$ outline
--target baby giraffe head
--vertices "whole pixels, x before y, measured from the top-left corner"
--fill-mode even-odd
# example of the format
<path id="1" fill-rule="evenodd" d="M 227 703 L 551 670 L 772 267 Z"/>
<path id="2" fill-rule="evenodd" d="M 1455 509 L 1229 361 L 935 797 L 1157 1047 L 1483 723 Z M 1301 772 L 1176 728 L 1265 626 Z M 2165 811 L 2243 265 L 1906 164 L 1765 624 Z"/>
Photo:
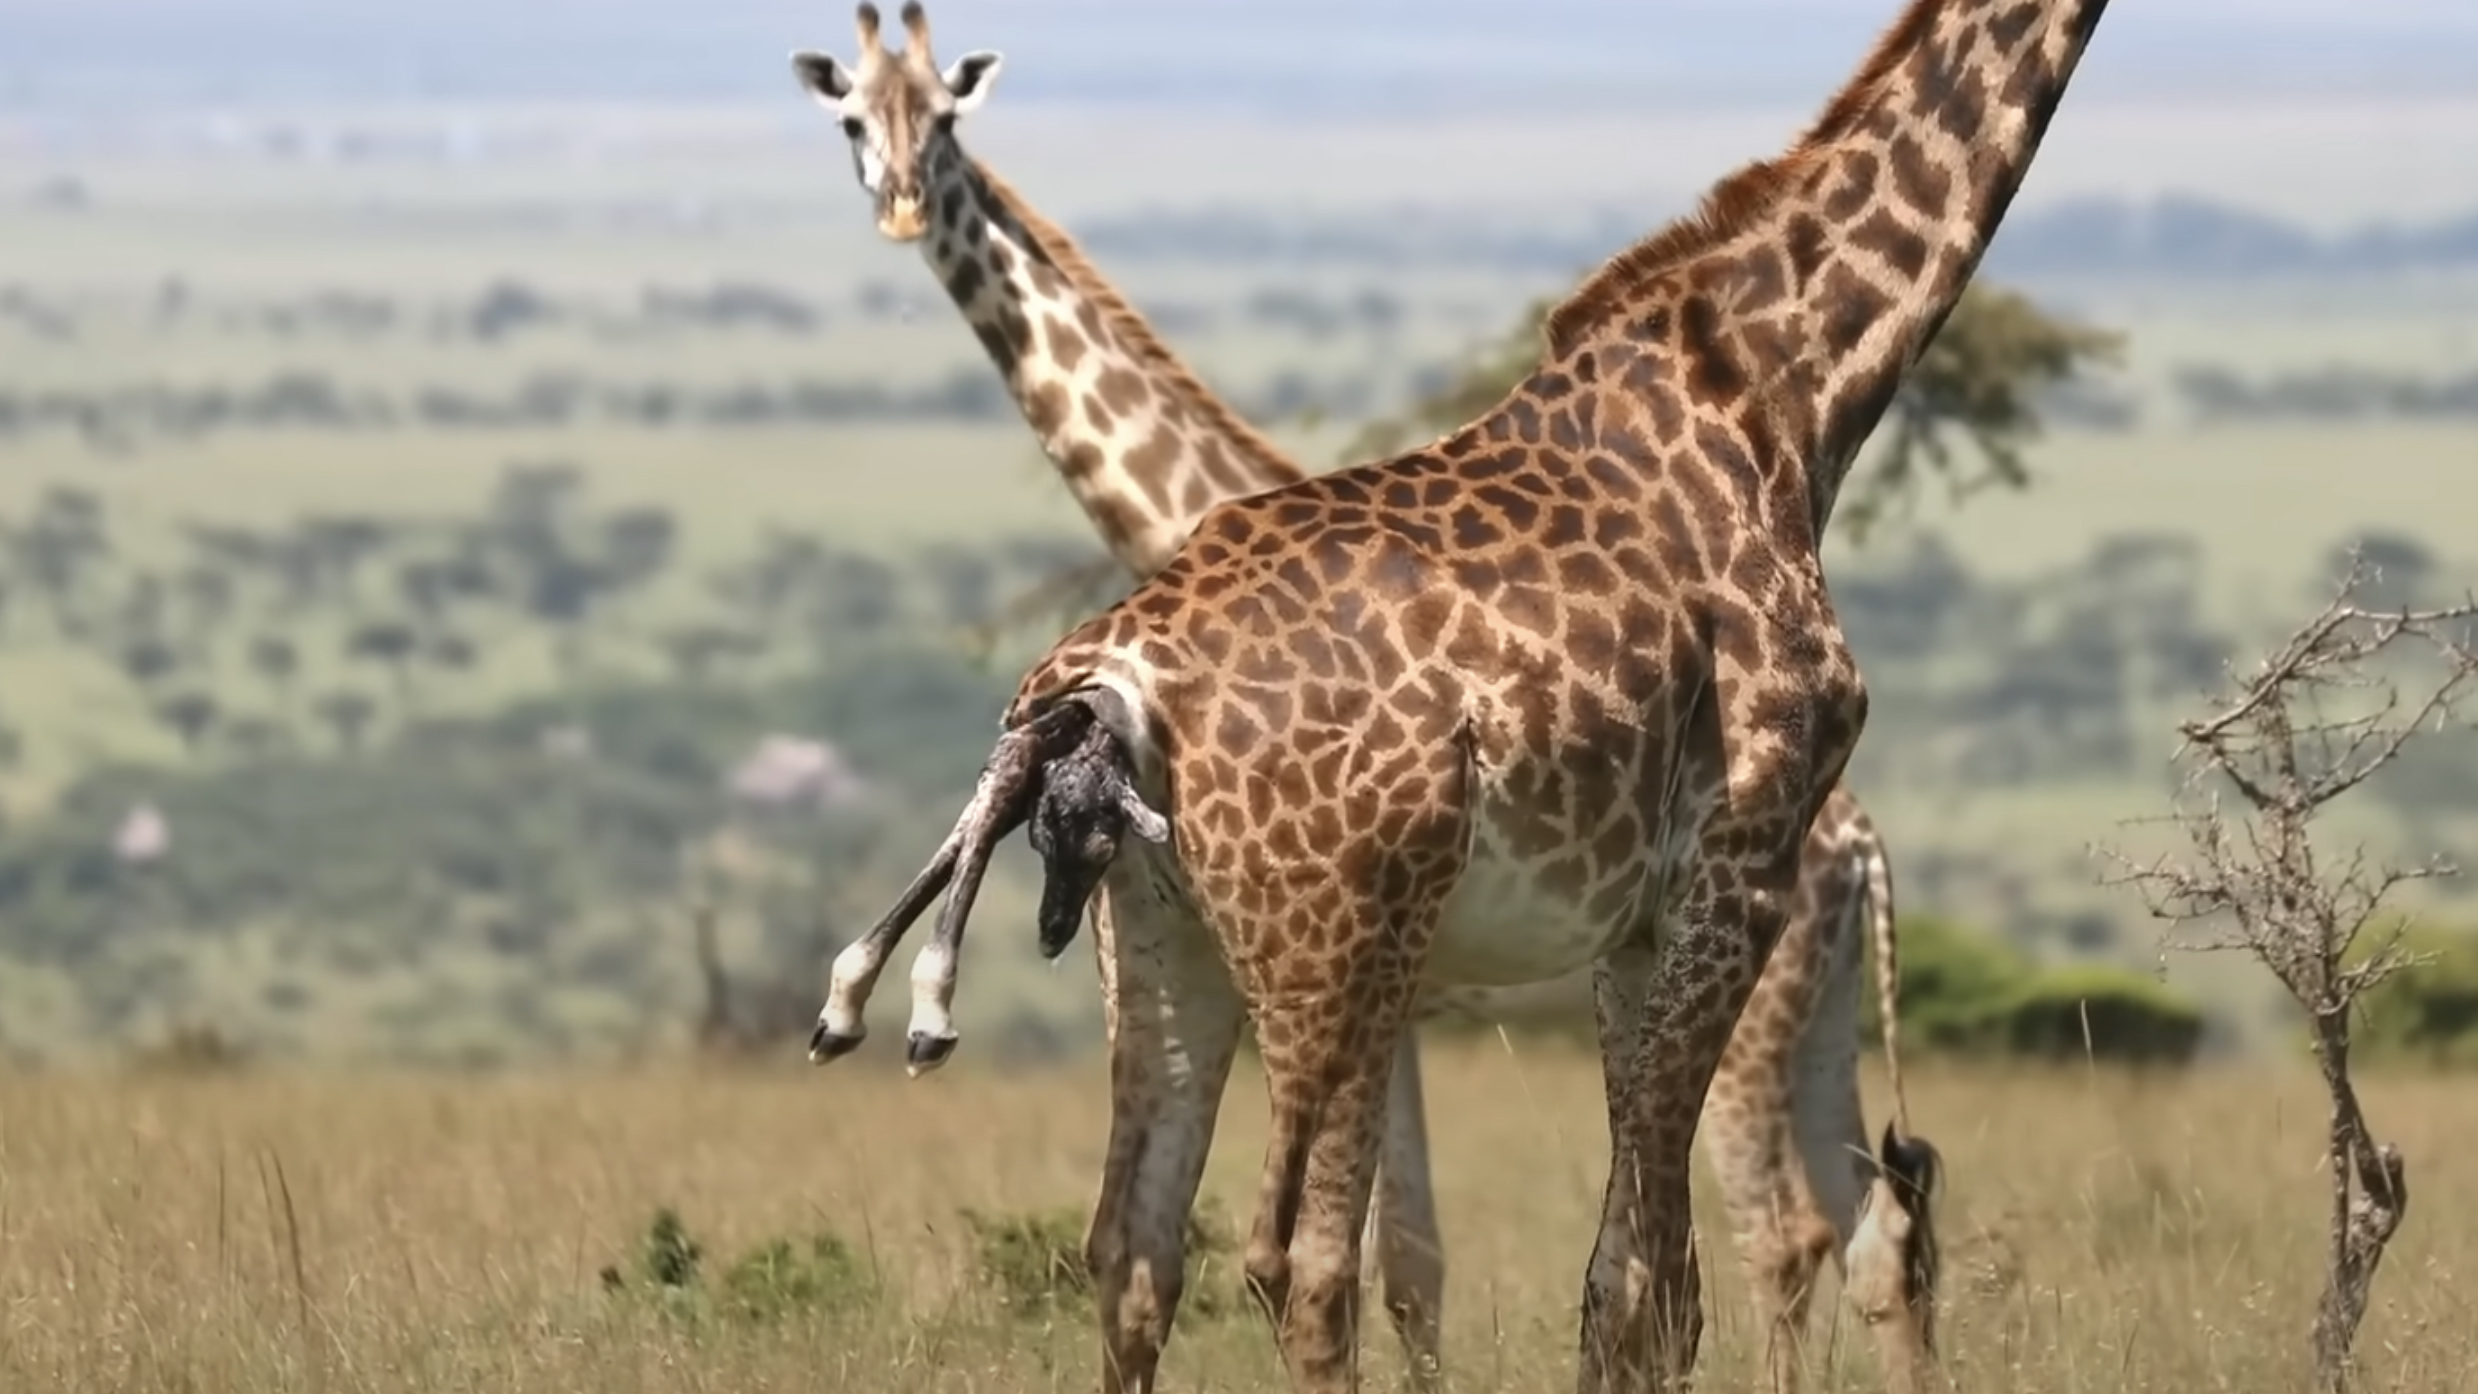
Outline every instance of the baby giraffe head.
<path id="1" fill-rule="evenodd" d="M 1141 801 L 1122 745 L 1105 724 L 1094 720 L 1074 747 L 1047 763 L 1028 831 L 1030 843 L 1045 861 L 1044 887 L 1038 914 L 1039 945 L 1045 958 L 1055 958 L 1073 942 L 1086 906 L 1128 832 L 1158 844 L 1170 836 L 1167 820 Z"/>
<path id="2" fill-rule="evenodd" d="M 1939 1255 L 1933 1220 L 1933 1203 L 1942 1189 L 1942 1158 L 1927 1139 L 1903 1134 L 1888 1123 L 1880 1142 L 1875 1177 L 1864 1195 L 1858 1225 L 1846 1251 L 1845 1290 L 1875 1335 L 1896 1389 L 1921 1389 L 1935 1357 L 1935 1324 Z"/>
<path id="3" fill-rule="evenodd" d="M 916 241 L 925 233 L 930 196 L 942 176 L 962 167 L 964 158 L 953 134 L 957 120 L 984 101 L 1003 62 L 1000 53 L 988 50 L 969 51 L 941 72 L 932 59 L 928 22 L 919 0 L 908 0 L 899 16 L 909 36 L 906 48 L 888 51 L 880 41 L 880 15 L 874 3 L 857 6 L 859 55 L 850 68 L 826 53 L 803 50 L 791 56 L 796 76 L 816 100 L 837 116 L 852 148 L 857 178 L 874 203 L 877 225 L 883 236 L 898 242 Z"/>

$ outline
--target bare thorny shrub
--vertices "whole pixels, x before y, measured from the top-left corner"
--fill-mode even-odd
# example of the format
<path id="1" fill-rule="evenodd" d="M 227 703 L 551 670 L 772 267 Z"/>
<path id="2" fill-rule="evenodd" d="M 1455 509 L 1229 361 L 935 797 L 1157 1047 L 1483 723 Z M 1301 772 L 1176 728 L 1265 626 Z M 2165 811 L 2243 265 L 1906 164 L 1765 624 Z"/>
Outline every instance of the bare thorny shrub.
<path id="1" fill-rule="evenodd" d="M 2352 1082 L 2349 1051 L 2352 1009 L 2376 985 L 2415 964 L 2396 927 L 2370 932 L 2385 899 L 2406 883 L 2458 872 L 2440 860 L 2407 867 L 2371 861 L 2362 848 L 2337 851 L 2316 845 L 2316 821 L 2330 806 L 2397 758 L 2415 736 L 2445 728 L 2478 676 L 2478 598 L 2434 610 L 2374 610 L 2356 602 L 2372 571 L 2355 557 L 2332 602 L 2214 700 L 2207 715 L 2182 723 L 2176 761 L 2185 773 L 2169 821 L 2188 845 L 2147 862 L 2107 850 L 2118 870 L 2110 880 L 2139 889 L 2153 915 L 2168 923 L 2164 943 L 2182 951 L 2246 951 L 2269 969 L 2307 1014 L 2313 1051 L 2330 1101 L 2327 1153 L 2331 1189 L 2326 1282 L 2311 1333 L 2318 1387 L 2337 1392 L 2349 1383 L 2355 1339 L 2385 1247 L 2403 1220 L 2407 1198 L 2403 1157 L 2371 1134 Z"/>

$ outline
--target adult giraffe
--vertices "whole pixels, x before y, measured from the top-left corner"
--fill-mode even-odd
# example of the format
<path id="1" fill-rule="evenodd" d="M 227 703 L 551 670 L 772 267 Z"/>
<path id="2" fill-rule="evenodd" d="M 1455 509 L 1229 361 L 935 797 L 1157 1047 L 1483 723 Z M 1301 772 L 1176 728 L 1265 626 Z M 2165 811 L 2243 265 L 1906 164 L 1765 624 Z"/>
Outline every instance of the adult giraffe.
<path id="1" fill-rule="evenodd" d="M 813 1053 L 850 1049 L 866 991 L 904 927 L 951 878 L 962 880 L 916 970 L 915 1061 L 943 1057 L 960 931 L 992 841 L 1029 816 L 1062 898 L 1045 901 L 1044 944 L 1062 949 L 1093 879 L 1107 873 L 1115 914 L 1114 1142 L 1093 1229 L 1113 1385 L 1149 1386 L 1176 1292 L 1180 1235 L 1241 1021 L 1257 1019 L 1276 1125 L 1247 1266 L 1275 1309 L 1294 1382 L 1315 1391 L 1355 1387 L 1357 1251 L 1393 1050 L 1427 984 L 1534 982 L 1593 961 L 1611 1098 L 1613 1177 L 1585 1293 L 1584 1387 L 1646 1385 L 1689 1364 L 1700 1327 L 1683 1200 L 1694 1121 L 1730 1030 L 1782 925 L 1802 842 L 1864 724 L 1865 693 L 1826 596 L 1814 549 L 1851 458 L 1978 263 L 2104 6 L 2100 0 L 1918 0 L 1790 152 L 1726 179 L 1700 213 L 1614 259 L 1548 320 L 1546 362 L 1484 419 L 1423 449 L 1217 507 L 1167 568 L 1055 647 L 1025 678 L 972 807 L 888 920 L 841 956 Z M 1117 845 L 1129 825 L 1179 851 Z M 1167 825 L 1138 800 L 1139 786 L 1172 809 Z"/>
<path id="2" fill-rule="evenodd" d="M 1204 385 L 1072 239 L 960 147 L 955 120 L 987 98 L 1003 61 L 994 51 L 971 51 L 942 73 L 933 60 L 926 14 L 916 3 L 903 11 L 908 47 L 884 48 L 874 6 L 860 6 L 857 65 L 808 51 L 794 56 L 802 83 L 842 120 L 884 236 L 919 245 L 1112 554 L 1137 581 L 1160 569 L 1210 506 L 1306 478 L 1308 472 Z M 1837 789 L 1811 828 L 1789 929 L 1772 954 L 1707 1096 L 1702 1127 L 1766 1340 L 1761 1355 L 1774 1388 L 1790 1390 L 1814 1282 L 1828 1257 L 1844 1274 L 1844 1289 L 1872 1329 L 1896 1384 L 1907 1388 L 1932 1358 L 1934 1245 L 1928 1208 L 1935 1152 L 1909 1132 L 1898 1061 L 1897 977 L 1889 863 L 1872 821 L 1846 789 Z M 1434 1206 L 1416 1036 L 1405 1033 L 1390 1078 L 1384 1146 L 1367 1230 L 1387 1305 L 1419 1386 L 1435 1382 L 1444 1271 Z M 1869 1148 L 1855 1067 L 1862 955 L 1873 937 L 1882 1025 L 1895 1105 L 1880 1164 Z M 1496 1016 L 1497 993 L 1467 988 L 1435 992 L 1420 1012 Z M 1097 950 L 1109 968 L 1107 908 L 1095 905 Z M 1877 1233 L 1856 1243 L 1867 1216 Z"/>

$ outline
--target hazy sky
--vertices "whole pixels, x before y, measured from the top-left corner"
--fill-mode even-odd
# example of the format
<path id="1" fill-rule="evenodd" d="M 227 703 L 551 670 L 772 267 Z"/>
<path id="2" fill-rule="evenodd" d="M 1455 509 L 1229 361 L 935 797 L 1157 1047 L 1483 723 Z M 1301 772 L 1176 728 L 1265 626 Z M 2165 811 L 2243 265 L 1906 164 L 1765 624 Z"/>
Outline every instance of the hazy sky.
<path id="1" fill-rule="evenodd" d="M 997 46 L 1010 54 L 1009 91 L 1019 102 L 1175 98 L 1244 107 L 1441 106 L 1505 100 L 1687 105 L 1779 101 L 1829 85 L 1895 10 L 1889 0 L 938 0 L 930 6 L 945 51 Z M 817 0 L 116 0 L 0 0 L 0 103 L 21 105 L 63 99 L 132 105 L 424 95 L 773 100 L 780 90 L 783 51 L 795 46 L 851 47 L 850 8 Z M 2128 0 L 2111 8 L 2081 82 L 2091 101 L 2126 95 L 2400 94 L 2478 91 L 2478 0 Z"/>

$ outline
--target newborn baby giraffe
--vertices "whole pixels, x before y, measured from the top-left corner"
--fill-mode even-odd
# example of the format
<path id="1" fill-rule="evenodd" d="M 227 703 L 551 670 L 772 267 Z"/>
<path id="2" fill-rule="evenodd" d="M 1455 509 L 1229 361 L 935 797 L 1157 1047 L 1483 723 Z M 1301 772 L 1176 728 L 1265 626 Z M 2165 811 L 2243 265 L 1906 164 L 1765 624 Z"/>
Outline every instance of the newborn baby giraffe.
<path id="1" fill-rule="evenodd" d="M 1153 843 L 1165 843 L 1169 835 L 1168 821 L 1141 801 L 1123 749 L 1107 727 L 1094 721 L 1066 753 L 1044 764 L 1039 771 L 1040 789 L 1028 832 L 1030 843 L 1044 861 L 1044 887 L 1037 917 L 1040 951 L 1053 960 L 1073 942 L 1088 904 L 1129 831 Z"/>
<path id="2" fill-rule="evenodd" d="M 913 973 L 914 1011 L 907 1042 L 907 1067 L 914 1077 L 945 1064 L 959 1038 L 950 1013 L 963 931 L 991 854 L 999 842 L 1030 819 L 1029 839 L 1045 865 L 1044 888 L 1037 919 L 1041 952 L 1053 960 L 1072 943 L 1091 898 L 1129 831 L 1152 843 L 1165 843 L 1171 833 L 1166 819 L 1141 801 L 1124 748 L 1094 710 L 1114 700 L 1099 694 L 1090 702 L 1062 703 L 1001 737 L 978 781 L 974 797 L 929 865 L 916 877 L 887 916 L 837 958 L 835 989 L 811 1039 L 811 1057 L 820 1062 L 849 1054 L 867 1033 L 858 1010 L 898 941 L 934 897 L 954 883 L 930 941 L 916 957 Z"/>

